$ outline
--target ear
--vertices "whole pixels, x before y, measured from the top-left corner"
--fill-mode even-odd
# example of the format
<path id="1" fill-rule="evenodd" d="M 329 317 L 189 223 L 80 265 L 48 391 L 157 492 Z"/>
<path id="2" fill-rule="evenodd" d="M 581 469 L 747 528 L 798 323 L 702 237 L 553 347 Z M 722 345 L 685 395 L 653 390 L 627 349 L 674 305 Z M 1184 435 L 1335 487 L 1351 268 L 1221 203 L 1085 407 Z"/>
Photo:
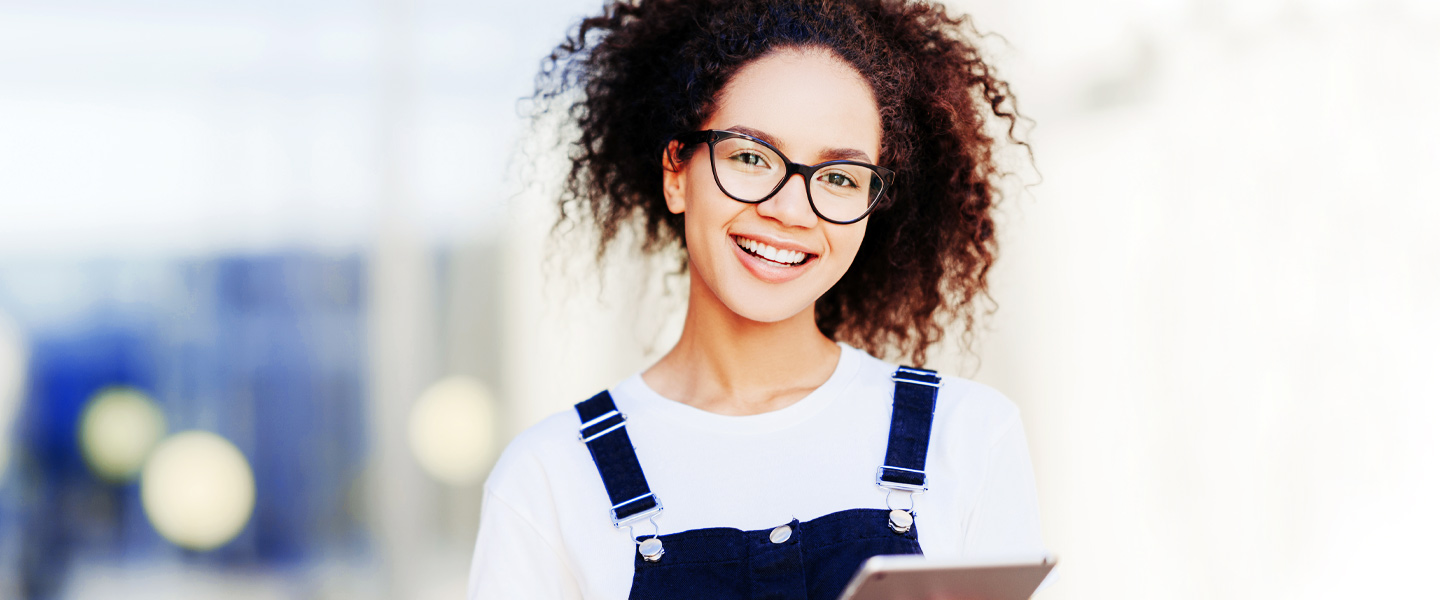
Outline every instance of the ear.
<path id="1" fill-rule="evenodd" d="M 662 164 L 663 178 L 663 191 L 667 207 L 671 213 L 682 214 L 685 210 L 685 193 L 687 182 L 687 174 L 680 161 L 678 156 L 681 146 L 679 142 L 671 140 L 663 152 Z"/>

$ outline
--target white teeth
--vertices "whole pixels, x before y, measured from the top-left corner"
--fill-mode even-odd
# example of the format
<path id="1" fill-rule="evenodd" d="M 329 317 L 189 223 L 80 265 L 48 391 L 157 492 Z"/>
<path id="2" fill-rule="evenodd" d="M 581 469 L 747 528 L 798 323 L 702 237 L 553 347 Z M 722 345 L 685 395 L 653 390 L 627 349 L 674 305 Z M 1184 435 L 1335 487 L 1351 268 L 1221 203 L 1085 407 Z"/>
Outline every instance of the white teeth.
<path id="1" fill-rule="evenodd" d="M 763 243 L 747 238 L 736 236 L 736 240 L 739 245 L 753 253 L 772 261 L 784 264 L 797 264 L 804 261 L 807 255 L 802 252 L 778 249 Z"/>

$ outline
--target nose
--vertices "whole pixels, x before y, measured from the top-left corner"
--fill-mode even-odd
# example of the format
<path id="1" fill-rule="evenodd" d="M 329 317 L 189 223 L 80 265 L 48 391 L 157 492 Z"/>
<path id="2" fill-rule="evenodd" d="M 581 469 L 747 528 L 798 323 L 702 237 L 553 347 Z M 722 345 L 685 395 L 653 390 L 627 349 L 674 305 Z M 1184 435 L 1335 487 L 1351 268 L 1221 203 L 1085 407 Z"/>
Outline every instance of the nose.
<path id="1" fill-rule="evenodd" d="M 786 226 L 797 227 L 815 227 L 818 222 L 818 217 L 811 208 L 806 192 L 806 179 L 802 174 L 792 173 L 787 178 L 781 189 L 772 197 L 757 205 L 757 213 L 761 215 L 778 221 Z"/>

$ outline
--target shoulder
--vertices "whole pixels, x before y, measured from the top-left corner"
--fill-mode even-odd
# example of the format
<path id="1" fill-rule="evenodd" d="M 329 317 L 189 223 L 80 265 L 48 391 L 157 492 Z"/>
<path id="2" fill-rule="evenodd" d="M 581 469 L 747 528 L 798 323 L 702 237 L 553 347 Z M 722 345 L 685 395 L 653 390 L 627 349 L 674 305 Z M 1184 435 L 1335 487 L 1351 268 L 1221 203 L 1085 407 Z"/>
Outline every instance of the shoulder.
<path id="1" fill-rule="evenodd" d="M 961 427 L 970 431 L 983 432 L 985 441 L 992 444 L 1011 430 L 1020 426 L 1020 411 L 1017 405 L 1002 393 L 988 385 L 961 377 L 942 375 L 943 384 L 939 391 L 936 409 L 936 422 L 942 422 L 951 427 Z"/>
<path id="2" fill-rule="evenodd" d="M 937 393 L 934 427 L 940 428 L 944 437 L 960 436 L 989 445 L 994 443 L 1013 429 L 1020 427 L 1020 411 L 1016 404 L 995 388 L 967 378 L 940 373 L 942 384 Z M 893 388 L 894 383 L 890 377 L 899 366 L 872 356 L 862 350 L 852 349 L 858 356 L 857 365 L 860 378 L 867 386 Z"/>
<path id="3" fill-rule="evenodd" d="M 510 504 L 520 506 L 532 505 L 538 495 L 552 496 L 549 483 L 558 475 L 563 475 L 588 459 L 585 449 L 577 440 L 579 421 L 574 409 L 565 409 L 553 414 L 515 436 L 506 447 L 495 464 L 485 484 L 487 491 Z"/>
<path id="4" fill-rule="evenodd" d="M 580 424 L 574 407 L 567 407 L 550 415 L 516 435 L 506 448 L 505 455 L 513 454 L 517 456 L 550 453 L 565 445 L 566 441 L 576 441 Z"/>
<path id="5" fill-rule="evenodd" d="M 595 589 L 612 589 L 622 584 L 609 580 L 605 574 L 614 568 L 595 569 L 596 564 L 610 567 L 631 557 L 623 549 L 627 541 L 601 515 L 608 504 L 584 445 L 578 439 L 578 416 L 570 408 L 551 415 L 515 436 L 508 444 L 486 480 L 479 535 L 470 578 L 471 598 L 529 597 L 566 598 L 590 597 Z"/>

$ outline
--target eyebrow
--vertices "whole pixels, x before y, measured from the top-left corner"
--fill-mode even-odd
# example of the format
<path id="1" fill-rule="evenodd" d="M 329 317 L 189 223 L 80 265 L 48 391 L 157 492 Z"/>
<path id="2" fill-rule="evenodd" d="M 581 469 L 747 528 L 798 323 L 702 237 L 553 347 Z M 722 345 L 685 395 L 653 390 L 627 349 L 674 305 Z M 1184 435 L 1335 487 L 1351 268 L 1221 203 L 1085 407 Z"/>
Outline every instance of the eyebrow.
<path id="1" fill-rule="evenodd" d="M 850 148 L 828 148 L 822 148 L 819 154 L 820 162 L 825 162 L 833 160 L 854 160 L 868 163 L 873 161 L 868 154 L 861 150 Z M 726 130 L 749 135 L 777 147 L 784 146 L 773 136 L 760 130 L 740 125 L 735 125 Z"/>

